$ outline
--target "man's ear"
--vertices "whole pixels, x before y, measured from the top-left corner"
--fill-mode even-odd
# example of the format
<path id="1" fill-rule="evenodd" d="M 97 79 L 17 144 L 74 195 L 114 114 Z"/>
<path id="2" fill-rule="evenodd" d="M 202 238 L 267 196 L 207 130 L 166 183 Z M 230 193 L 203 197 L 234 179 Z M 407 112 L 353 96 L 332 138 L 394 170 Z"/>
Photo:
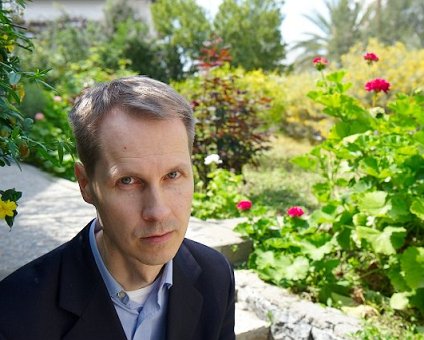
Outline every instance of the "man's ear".
<path id="1" fill-rule="evenodd" d="M 74 168 L 74 172 L 78 182 L 80 189 L 81 194 L 83 198 L 86 202 L 90 204 L 94 204 L 93 200 L 93 196 L 92 193 L 89 179 L 87 175 L 86 170 L 83 164 L 79 162 L 76 162 Z"/>

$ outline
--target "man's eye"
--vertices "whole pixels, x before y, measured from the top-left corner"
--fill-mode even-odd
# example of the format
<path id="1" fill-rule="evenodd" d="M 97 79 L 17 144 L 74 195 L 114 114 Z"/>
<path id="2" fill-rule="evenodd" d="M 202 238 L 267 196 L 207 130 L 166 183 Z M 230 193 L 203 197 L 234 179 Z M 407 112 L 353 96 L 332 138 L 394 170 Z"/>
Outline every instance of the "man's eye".
<path id="1" fill-rule="evenodd" d="M 169 172 L 171 173 L 167 174 L 167 178 L 171 179 L 175 179 L 179 177 L 180 175 L 181 174 L 177 171 L 172 171 L 174 172 Z"/>
<path id="2" fill-rule="evenodd" d="M 124 177 L 120 179 L 121 184 L 128 185 L 133 183 L 134 181 L 135 180 L 131 177 Z"/>

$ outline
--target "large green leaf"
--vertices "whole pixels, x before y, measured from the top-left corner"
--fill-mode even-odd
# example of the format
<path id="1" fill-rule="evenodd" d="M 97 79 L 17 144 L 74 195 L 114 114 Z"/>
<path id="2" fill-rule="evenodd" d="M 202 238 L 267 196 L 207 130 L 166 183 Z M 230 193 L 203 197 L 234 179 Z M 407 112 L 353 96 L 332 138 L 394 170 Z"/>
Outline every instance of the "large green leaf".
<path id="1" fill-rule="evenodd" d="M 403 244 L 406 233 L 406 229 L 401 227 L 386 227 L 383 231 L 379 231 L 375 229 L 361 226 L 356 226 L 356 232 L 359 239 L 363 239 L 370 243 L 375 252 L 380 254 L 389 255 L 396 254 L 396 249 L 400 248 Z"/>
<path id="2" fill-rule="evenodd" d="M 369 192 L 359 195 L 358 204 L 359 207 L 362 212 L 375 216 L 383 216 L 391 209 L 391 205 L 386 203 L 387 192 L 381 191 L 375 191 L 373 192 Z"/>
<path id="3" fill-rule="evenodd" d="M 402 271 L 404 272 L 405 280 L 409 286 L 409 287 L 413 289 L 424 288 L 424 247 L 410 247 L 401 255 L 400 259 Z"/>
<path id="4" fill-rule="evenodd" d="M 408 307 L 409 303 L 409 296 L 412 294 L 409 292 L 403 292 L 401 293 L 397 293 L 393 294 L 390 300 L 390 305 L 393 309 L 402 310 L 406 309 Z"/>
<path id="5" fill-rule="evenodd" d="M 296 257 L 292 264 L 286 268 L 286 273 L 285 278 L 289 280 L 301 280 L 305 279 L 308 273 L 309 269 L 309 262 L 307 258 L 302 256 L 298 256 L 300 257 Z"/>
<path id="6" fill-rule="evenodd" d="M 317 247 L 312 244 L 308 242 L 304 242 L 302 245 L 302 249 L 312 260 L 317 261 L 323 259 L 324 255 L 328 254 L 329 253 L 333 250 L 334 244 L 332 240 L 330 240 L 323 245 L 319 247 Z"/>
<path id="7" fill-rule="evenodd" d="M 399 223 L 400 222 L 406 222 L 410 220 L 412 216 L 409 210 L 408 202 L 406 197 L 404 196 L 406 195 L 393 195 L 390 199 L 391 205 L 390 203 L 391 207 L 388 212 L 388 216 L 394 221 Z"/>
<path id="8" fill-rule="evenodd" d="M 412 213 L 422 220 L 424 220 L 424 199 L 416 197 L 412 202 L 410 209 L 411 213 Z"/>

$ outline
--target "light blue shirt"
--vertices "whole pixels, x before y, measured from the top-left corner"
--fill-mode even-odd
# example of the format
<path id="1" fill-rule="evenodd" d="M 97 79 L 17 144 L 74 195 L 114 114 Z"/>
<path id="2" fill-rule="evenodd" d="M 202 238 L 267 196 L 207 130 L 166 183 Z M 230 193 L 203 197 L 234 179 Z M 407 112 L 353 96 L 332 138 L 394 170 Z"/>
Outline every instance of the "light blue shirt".
<path id="1" fill-rule="evenodd" d="M 131 300 L 120 284 L 115 280 L 106 267 L 98 249 L 95 237 L 96 220 L 95 219 L 90 227 L 89 239 L 92 251 L 97 265 L 118 315 L 128 340 L 164 340 L 166 332 L 166 314 L 169 288 L 172 286 L 172 272 L 173 264 L 172 260 L 165 264 L 161 276 L 157 278 L 151 291 L 143 305 Z"/>

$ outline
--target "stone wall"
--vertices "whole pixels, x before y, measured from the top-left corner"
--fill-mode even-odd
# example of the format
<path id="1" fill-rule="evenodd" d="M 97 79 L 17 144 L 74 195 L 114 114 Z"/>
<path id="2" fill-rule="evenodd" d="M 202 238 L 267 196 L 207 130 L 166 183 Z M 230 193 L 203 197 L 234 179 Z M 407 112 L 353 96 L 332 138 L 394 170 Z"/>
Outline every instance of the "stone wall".
<path id="1" fill-rule="evenodd" d="M 260 319 L 269 321 L 270 325 L 270 330 L 269 339 L 276 340 L 286 339 L 307 340 L 331 340 L 348 339 L 349 335 L 361 329 L 360 321 L 354 317 L 348 316 L 339 310 L 332 308 L 322 306 L 302 299 L 290 293 L 286 290 L 266 283 L 259 279 L 255 273 L 247 270 L 236 270 L 237 302 L 245 309 L 254 312 Z"/>

